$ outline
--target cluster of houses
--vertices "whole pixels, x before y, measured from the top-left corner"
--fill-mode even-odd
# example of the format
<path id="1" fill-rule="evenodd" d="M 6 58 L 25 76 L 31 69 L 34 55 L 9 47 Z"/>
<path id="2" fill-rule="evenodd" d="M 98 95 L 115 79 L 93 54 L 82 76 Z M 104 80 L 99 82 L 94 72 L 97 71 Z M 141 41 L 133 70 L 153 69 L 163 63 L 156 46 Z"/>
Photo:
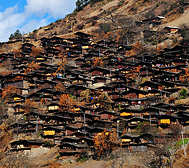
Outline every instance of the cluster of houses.
<path id="1" fill-rule="evenodd" d="M 14 53 L 4 53 L 0 55 L 0 59 L 2 63 L 9 62 L 8 67 L 12 73 L 0 76 L 1 86 L 1 90 L 11 85 L 19 88 L 20 92 L 11 95 L 11 99 L 7 103 L 7 114 L 16 119 L 11 125 L 14 134 L 18 139 L 11 142 L 11 151 L 21 151 L 43 146 L 50 146 L 57 145 L 61 148 L 59 152 L 61 156 L 80 154 L 85 150 L 94 151 L 94 136 L 104 131 L 116 131 L 123 147 L 135 145 L 145 145 L 153 142 L 153 136 L 149 132 L 136 137 L 132 133 L 138 125 L 143 122 L 147 122 L 163 129 L 168 128 L 170 124 L 179 123 L 186 127 L 189 122 L 189 114 L 188 110 L 189 106 L 174 104 L 175 99 L 171 99 L 171 95 L 178 92 L 184 87 L 188 87 L 188 84 L 180 81 L 180 76 L 185 75 L 185 70 L 188 66 L 189 50 L 189 45 L 183 43 L 171 49 L 164 49 L 160 54 L 148 55 L 137 55 L 130 57 L 126 56 L 127 51 L 132 50 L 132 46 L 118 45 L 113 41 L 109 42 L 103 40 L 96 43 L 91 42 L 93 36 L 82 32 L 77 32 L 75 38 L 65 39 L 59 37 L 45 38 L 41 38 L 41 48 L 43 48 L 44 52 L 34 57 L 29 56 L 31 55 L 33 44 L 27 43 L 23 43 L 21 49 L 21 57 L 16 57 Z M 30 109 L 26 111 L 26 100 L 40 104 L 39 106 L 30 106 Z M 66 101 L 64 109 L 60 101 L 62 95 L 69 95 L 69 100 Z M 30 71 L 26 71 L 32 62 L 38 65 L 37 68 Z M 35 135 L 41 138 L 35 138 L 28 139 L 18 138 L 23 134 L 29 137 Z M 60 66 L 65 58 L 64 67 L 60 70 Z M 163 101 L 170 98 L 170 102 L 166 103 Z M 127 134 L 123 134 L 123 130 L 127 130 Z M 106 95 L 99 100 L 99 96 Z M 56 89 L 59 84 L 62 88 Z M 93 62 L 97 59 L 97 65 Z M 84 90 L 87 94 L 83 95 Z M 62 52 L 62 57 L 59 56 Z"/>

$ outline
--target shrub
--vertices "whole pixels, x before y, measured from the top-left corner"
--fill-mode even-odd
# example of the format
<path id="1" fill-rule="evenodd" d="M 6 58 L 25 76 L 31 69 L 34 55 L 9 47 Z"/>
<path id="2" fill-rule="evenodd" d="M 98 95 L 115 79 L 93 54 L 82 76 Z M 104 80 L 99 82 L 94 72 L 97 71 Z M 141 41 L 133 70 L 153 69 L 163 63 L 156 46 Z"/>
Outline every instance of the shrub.
<path id="1" fill-rule="evenodd" d="M 38 30 L 36 29 L 32 32 L 37 33 Z"/>
<path id="2" fill-rule="evenodd" d="M 183 88 L 180 92 L 180 95 L 179 99 L 184 99 L 187 95 L 187 90 Z"/>
<path id="3" fill-rule="evenodd" d="M 122 0 L 119 4 L 118 6 L 121 6 L 124 2 L 124 0 Z"/>
<path id="4" fill-rule="evenodd" d="M 91 8 L 94 4 L 94 3 L 90 1 L 90 6 Z"/>
<path id="5" fill-rule="evenodd" d="M 54 145 L 53 141 L 49 140 L 45 141 L 44 142 L 44 146 L 47 147 L 53 147 Z"/>
<path id="6" fill-rule="evenodd" d="M 145 133 L 154 132 L 152 133 L 156 132 L 156 127 L 154 125 L 150 125 L 150 122 L 142 122 L 139 124 L 138 125 L 136 128 L 136 133 L 141 135 Z"/>
<path id="7" fill-rule="evenodd" d="M 77 162 L 85 162 L 89 159 L 86 157 L 79 157 L 81 158 L 77 158 L 76 161 Z"/>
<path id="8" fill-rule="evenodd" d="M 163 16 L 167 14 L 169 12 L 167 11 L 169 10 L 165 9 L 162 14 Z"/>
<path id="9" fill-rule="evenodd" d="M 59 159 L 60 157 L 59 153 L 56 158 Z"/>
<path id="10" fill-rule="evenodd" d="M 100 26 L 100 30 L 104 31 L 106 33 L 111 31 L 111 24 L 107 23 L 102 24 Z"/>
<path id="11" fill-rule="evenodd" d="M 175 148 L 178 148 L 182 146 L 183 144 L 183 140 L 179 140 L 181 141 L 176 142 Z M 184 139 L 184 144 L 187 144 L 189 140 L 189 139 Z"/>

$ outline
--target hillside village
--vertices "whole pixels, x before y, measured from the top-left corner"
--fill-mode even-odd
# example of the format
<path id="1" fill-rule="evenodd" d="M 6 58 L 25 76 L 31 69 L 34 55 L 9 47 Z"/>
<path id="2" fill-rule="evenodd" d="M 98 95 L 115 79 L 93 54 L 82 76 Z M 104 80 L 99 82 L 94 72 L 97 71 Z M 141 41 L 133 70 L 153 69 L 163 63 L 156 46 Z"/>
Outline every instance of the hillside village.
<path id="1" fill-rule="evenodd" d="M 188 139 L 189 110 L 188 87 L 189 76 L 188 72 L 189 42 L 186 35 L 182 35 L 189 30 L 174 26 L 166 26 L 159 30 L 152 30 L 146 29 L 142 31 L 142 37 L 135 31 L 129 33 L 126 42 L 135 40 L 132 45 L 112 38 L 112 33 L 104 33 L 104 39 L 98 40 L 97 35 L 92 33 L 85 33 L 81 31 L 74 32 L 74 36 L 67 38 L 54 35 L 50 37 L 42 37 L 34 42 L 28 37 L 12 40 L 1 44 L 0 65 L 1 107 L 1 153 L 8 155 L 16 154 L 29 155 L 35 150 L 58 148 L 57 159 L 73 156 L 79 158 L 86 157 L 96 159 L 106 156 L 118 149 L 120 154 L 131 153 L 140 151 L 145 152 L 152 149 L 158 158 L 154 161 L 160 166 L 171 166 L 175 163 L 173 155 L 175 151 L 170 151 L 170 146 L 183 139 L 186 144 Z M 155 28 L 163 22 L 165 16 L 154 16 L 134 22 L 136 27 L 148 26 Z M 155 39 L 156 41 L 151 49 L 145 43 Z M 188 156 L 188 148 L 185 144 L 184 156 Z M 6 134 L 9 139 L 7 141 L 3 139 Z"/>

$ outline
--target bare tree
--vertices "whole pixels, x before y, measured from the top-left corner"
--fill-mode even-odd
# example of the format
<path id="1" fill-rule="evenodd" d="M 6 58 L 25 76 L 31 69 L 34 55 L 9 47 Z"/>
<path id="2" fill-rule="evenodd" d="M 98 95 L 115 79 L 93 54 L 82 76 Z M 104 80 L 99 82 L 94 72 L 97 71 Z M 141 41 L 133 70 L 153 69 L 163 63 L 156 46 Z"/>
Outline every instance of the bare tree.
<path id="1" fill-rule="evenodd" d="M 178 5 L 179 9 L 179 12 L 183 14 L 184 12 L 184 0 L 176 0 L 176 2 L 177 2 L 179 6 Z"/>
<path id="2" fill-rule="evenodd" d="M 183 24 L 179 27 L 181 27 L 180 34 L 181 32 L 181 36 L 182 36 L 184 41 L 188 41 L 189 39 L 189 27 L 187 25 Z"/>
<path id="3" fill-rule="evenodd" d="M 173 136 L 178 137 L 181 133 L 182 129 L 182 125 L 178 122 L 175 124 L 171 124 L 169 128 L 171 132 L 171 133 Z"/>
<path id="4" fill-rule="evenodd" d="M 120 33 L 122 41 L 122 43 L 125 43 L 125 41 L 127 46 L 129 42 L 129 39 L 134 31 L 135 25 L 136 27 L 135 21 L 136 20 L 130 17 L 120 17 L 122 18 L 118 18 L 118 25 L 121 30 Z M 126 38 L 126 42 L 125 40 Z"/>

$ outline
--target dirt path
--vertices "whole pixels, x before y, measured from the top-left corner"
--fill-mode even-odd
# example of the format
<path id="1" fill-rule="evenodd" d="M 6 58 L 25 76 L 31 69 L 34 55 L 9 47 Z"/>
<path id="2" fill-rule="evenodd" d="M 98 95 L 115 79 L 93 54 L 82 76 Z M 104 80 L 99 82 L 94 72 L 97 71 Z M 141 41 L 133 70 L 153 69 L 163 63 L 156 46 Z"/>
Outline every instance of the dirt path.
<path id="1" fill-rule="evenodd" d="M 88 161 L 81 163 L 77 163 L 67 164 L 60 168 L 102 168 L 107 164 L 106 161 L 100 161 L 88 160 Z"/>
<path id="2" fill-rule="evenodd" d="M 116 0 L 112 1 L 105 5 L 101 8 L 94 11 L 87 16 L 90 17 L 96 16 L 103 12 L 105 10 L 106 11 L 110 8 L 116 6 L 117 6 L 120 1 L 119 0 Z"/>
<path id="3" fill-rule="evenodd" d="M 93 26 L 85 28 L 81 30 L 78 31 L 85 33 L 90 34 L 92 34 L 90 32 L 95 30 L 100 28 L 98 27 L 100 26 Z M 74 37 L 74 33 L 78 32 L 77 31 L 75 32 L 69 33 L 61 35 L 57 35 L 57 37 L 66 38 Z"/>
<path id="4" fill-rule="evenodd" d="M 189 25 L 189 9 L 185 10 L 184 14 L 180 17 L 171 22 L 164 24 L 162 24 L 162 27 L 169 26 L 179 27 L 180 26 L 183 24 Z"/>
<path id="5" fill-rule="evenodd" d="M 141 163 L 141 159 L 143 159 L 139 156 L 134 155 L 132 156 L 126 155 L 128 156 L 123 156 L 118 158 L 107 160 L 108 161 L 103 160 L 97 161 L 92 159 L 85 162 L 79 163 L 70 163 L 72 164 L 67 163 L 61 164 L 63 165 L 59 167 L 61 168 L 110 168 L 114 167 L 117 168 L 121 167 L 128 168 L 134 168 L 138 167 L 139 168 L 143 168 L 145 167 L 143 163 Z"/>

